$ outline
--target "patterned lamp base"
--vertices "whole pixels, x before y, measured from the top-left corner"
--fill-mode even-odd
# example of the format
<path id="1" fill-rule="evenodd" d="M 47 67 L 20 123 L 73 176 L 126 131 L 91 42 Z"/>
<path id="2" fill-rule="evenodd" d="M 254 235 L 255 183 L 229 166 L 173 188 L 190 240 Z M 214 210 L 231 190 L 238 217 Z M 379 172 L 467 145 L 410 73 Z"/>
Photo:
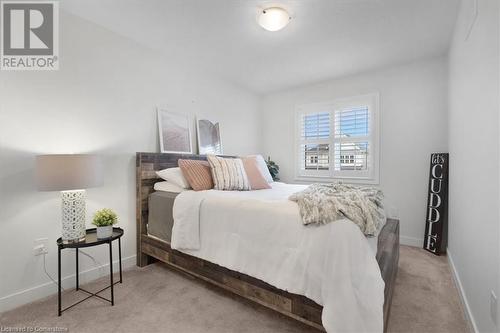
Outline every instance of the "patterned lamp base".
<path id="1" fill-rule="evenodd" d="M 73 190 L 69 191 L 61 191 L 62 205 L 62 239 L 64 243 L 71 243 L 85 240 L 86 231 L 85 224 L 85 217 L 86 207 L 85 198 L 86 200 L 85 190 Z"/>

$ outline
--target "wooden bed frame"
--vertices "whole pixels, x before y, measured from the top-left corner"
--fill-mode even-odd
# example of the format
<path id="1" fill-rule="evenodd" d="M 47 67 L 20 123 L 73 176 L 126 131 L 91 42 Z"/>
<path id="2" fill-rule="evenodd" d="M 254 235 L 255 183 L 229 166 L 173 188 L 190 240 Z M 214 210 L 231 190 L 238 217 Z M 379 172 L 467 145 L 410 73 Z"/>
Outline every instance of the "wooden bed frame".
<path id="1" fill-rule="evenodd" d="M 149 236 L 147 232 L 148 214 L 148 195 L 153 192 L 153 184 L 160 180 L 154 171 L 177 166 L 178 159 L 190 159 L 205 160 L 207 156 L 164 153 L 142 153 L 138 152 L 136 157 L 137 187 L 137 265 L 142 268 L 158 259 L 171 267 L 210 283 L 252 301 L 260 304 L 315 328 L 324 331 L 321 321 L 322 306 L 303 296 L 286 292 L 255 278 L 180 252 L 170 248 L 170 244 Z M 389 219 L 379 235 L 377 258 L 385 284 L 384 321 L 384 331 L 386 330 L 399 259 L 399 220 Z"/>

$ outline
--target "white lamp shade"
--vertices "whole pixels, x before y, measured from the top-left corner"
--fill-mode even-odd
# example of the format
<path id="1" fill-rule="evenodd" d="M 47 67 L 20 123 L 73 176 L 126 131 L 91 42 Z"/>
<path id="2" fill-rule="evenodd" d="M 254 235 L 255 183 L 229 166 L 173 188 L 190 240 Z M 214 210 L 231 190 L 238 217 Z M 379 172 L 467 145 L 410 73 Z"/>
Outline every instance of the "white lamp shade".
<path id="1" fill-rule="evenodd" d="M 260 14 L 257 19 L 259 25 L 265 29 L 269 31 L 277 31 L 283 29 L 289 22 L 291 18 L 289 14 L 285 9 L 277 7 L 272 7 L 263 10 Z"/>
<path id="2" fill-rule="evenodd" d="M 36 157 L 36 176 L 38 189 L 41 191 L 57 191 L 74 190 L 100 186 L 103 184 L 103 168 L 101 159 L 97 155 L 75 154 L 56 154 L 52 155 L 40 155 Z"/>

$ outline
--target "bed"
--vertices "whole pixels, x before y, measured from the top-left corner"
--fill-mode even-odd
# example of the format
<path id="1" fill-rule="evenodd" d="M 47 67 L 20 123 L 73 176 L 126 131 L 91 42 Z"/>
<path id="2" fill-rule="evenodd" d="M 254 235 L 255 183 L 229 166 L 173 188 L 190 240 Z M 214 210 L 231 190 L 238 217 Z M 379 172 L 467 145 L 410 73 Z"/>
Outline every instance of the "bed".
<path id="1" fill-rule="evenodd" d="M 265 283 L 270 281 L 269 277 L 252 274 L 245 274 L 245 270 L 230 264 L 236 261 L 229 261 L 219 265 L 215 264 L 209 253 L 201 253 L 175 250 L 171 248 L 169 228 L 165 226 L 165 216 L 172 214 L 171 207 L 176 198 L 176 193 L 160 192 L 154 192 L 153 187 L 156 182 L 160 181 L 154 171 L 177 166 L 177 160 L 181 158 L 188 159 L 205 159 L 204 156 L 192 155 L 146 153 L 137 153 L 137 264 L 142 267 L 156 260 L 160 260 L 170 266 L 250 300 L 265 306 L 320 330 L 324 330 L 322 323 L 322 306 L 313 300 L 314 296 L 309 298 L 302 295 L 306 293 L 294 293 L 294 288 L 287 287 L 283 289 L 276 288 L 277 283 Z M 399 256 L 399 221 L 389 219 L 376 238 L 371 239 L 371 247 L 385 284 L 383 288 L 383 319 L 385 328 L 387 323 Z M 188 200 L 184 200 L 187 205 L 197 197 L 193 196 Z M 164 207 L 163 212 L 149 207 Z M 249 193 L 240 195 L 255 195 Z M 222 214 L 221 220 L 225 219 Z"/>

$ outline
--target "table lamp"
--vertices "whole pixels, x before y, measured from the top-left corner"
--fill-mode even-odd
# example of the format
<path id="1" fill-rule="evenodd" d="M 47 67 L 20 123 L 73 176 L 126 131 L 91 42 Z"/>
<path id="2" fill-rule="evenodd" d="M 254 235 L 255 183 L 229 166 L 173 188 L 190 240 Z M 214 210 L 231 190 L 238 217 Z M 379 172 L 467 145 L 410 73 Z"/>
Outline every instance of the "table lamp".
<path id="1" fill-rule="evenodd" d="M 40 155 L 36 157 L 36 176 L 38 189 L 41 191 L 61 191 L 62 205 L 62 240 L 66 243 L 71 243 L 85 240 L 86 231 L 85 222 L 86 204 L 85 200 L 86 196 L 85 189 L 87 188 L 101 186 L 103 182 L 102 162 L 99 157 L 95 155 L 77 154 L 54 154 L 52 155 Z"/>

